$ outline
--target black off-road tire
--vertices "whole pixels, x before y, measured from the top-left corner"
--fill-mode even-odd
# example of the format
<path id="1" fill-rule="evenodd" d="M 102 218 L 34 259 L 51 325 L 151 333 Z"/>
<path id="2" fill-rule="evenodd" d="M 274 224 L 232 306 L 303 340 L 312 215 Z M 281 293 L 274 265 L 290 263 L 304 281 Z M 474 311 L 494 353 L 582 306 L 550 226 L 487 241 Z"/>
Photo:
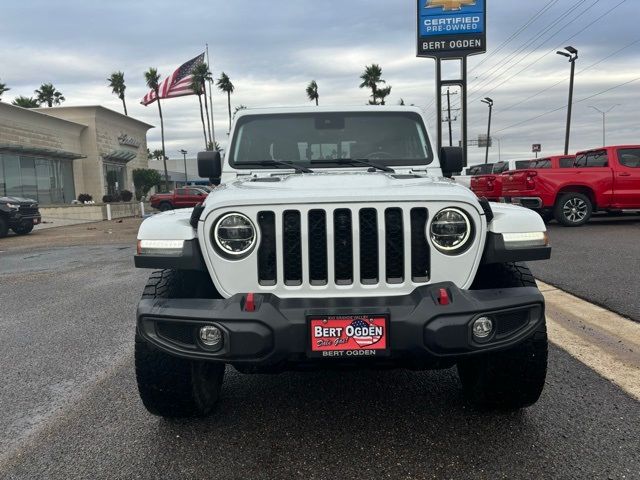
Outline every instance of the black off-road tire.
<path id="1" fill-rule="evenodd" d="M 537 402 L 544 388 L 547 369 L 548 345 L 545 322 L 543 322 L 533 336 L 518 346 L 505 351 L 487 353 L 469 358 L 458 363 L 457 369 L 462 384 L 464 397 L 470 403 L 478 407 L 506 410 L 515 410 L 530 406 Z M 527 266 L 522 263 L 509 263 L 505 264 L 484 265 L 479 272 L 472 288 L 479 289 L 507 288 L 536 286 L 535 280 Z"/>
<path id="2" fill-rule="evenodd" d="M 139 393 L 144 406 L 152 414 L 168 418 L 203 416 L 210 414 L 216 406 L 219 398 L 225 370 L 225 365 L 221 363 L 187 360 L 164 353 L 149 343 L 136 331 L 135 342 L 135 357 L 136 375 Z M 150 277 L 143 294 L 143 298 L 210 298 L 215 294 L 215 289 L 205 281 L 211 282 L 210 278 L 198 272 L 183 272 L 171 270 L 156 271 Z"/>
<path id="3" fill-rule="evenodd" d="M 1 216 L 0 217 L 0 238 L 3 238 L 7 236 L 9 230 L 7 221 Z"/>
<path id="4" fill-rule="evenodd" d="M 32 232 L 34 228 L 34 227 L 33 223 L 24 223 L 12 228 L 13 231 L 18 235 L 26 235 Z"/>
<path id="5" fill-rule="evenodd" d="M 161 202 L 158 207 L 158 209 L 162 212 L 173 210 L 173 207 L 171 203 L 167 202 Z"/>
<path id="6" fill-rule="evenodd" d="M 593 206 L 590 199 L 585 194 L 574 192 L 570 192 L 561 195 L 557 200 L 553 210 L 555 219 L 564 226 L 573 227 L 581 226 L 587 223 L 593 214 Z"/>

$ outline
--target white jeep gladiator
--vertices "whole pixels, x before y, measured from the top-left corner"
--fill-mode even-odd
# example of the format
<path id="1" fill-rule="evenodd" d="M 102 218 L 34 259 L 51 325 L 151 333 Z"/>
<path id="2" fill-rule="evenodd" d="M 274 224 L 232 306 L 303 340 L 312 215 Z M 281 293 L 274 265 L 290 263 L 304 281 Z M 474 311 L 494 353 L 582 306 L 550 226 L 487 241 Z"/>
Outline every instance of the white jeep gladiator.
<path id="1" fill-rule="evenodd" d="M 545 226 L 539 215 L 522 207 L 488 203 L 448 178 L 462 170 L 461 149 L 447 148 L 435 152 L 421 111 L 415 107 L 296 108 L 241 111 L 236 119 L 224 161 L 218 152 L 203 152 L 197 157 L 200 175 L 220 185 L 198 207 L 161 213 L 145 220 L 139 230 L 136 267 L 154 269 L 138 306 L 135 355 L 139 393 L 148 411 L 167 418 L 211 413 L 219 397 L 226 364 L 243 373 L 269 373 L 293 369 L 326 368 L 389 368 L 436 369 L 457 366 L 464 396 L 472 404 L 493 408 L 517 409 L 536 403 L 544 386 L 547 364 L 547 341 L 543 299 L 524 261 L 549 259 L 550 253 Z"/>

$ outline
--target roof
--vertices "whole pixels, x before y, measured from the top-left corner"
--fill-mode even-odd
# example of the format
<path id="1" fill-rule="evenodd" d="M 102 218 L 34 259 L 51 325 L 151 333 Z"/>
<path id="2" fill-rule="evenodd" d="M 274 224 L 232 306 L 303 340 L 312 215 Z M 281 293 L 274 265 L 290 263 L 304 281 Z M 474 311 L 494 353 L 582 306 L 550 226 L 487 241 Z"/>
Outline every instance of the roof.
<path id="1" fill-rule="evenodd" d="M 114 110 L 105 107 L 100 105 L 86 105 L 84 106 L 68 106 L 44 107 L 40 107 L 36 109 L 31 109 L 47 114 L 47 112 L 57 111 L 74 110 L 72 109 L 81 110 L 99 110 L 110 114 L 116 116 L 120 117 L 124 120 L 134 122 L 149 128 L 155 128 L 155 126 L 147 123 Z"/>
<path id="2" fill-rule="evenodd" d="M 0 102 L 0 109 L 4 108 L 9 110 L 13 109 L 17 112 L 28 115 L 30 114 L 35 115 L 56 121 L 67 123 L 70 127 L 71 126 L 82 128 L 86 128 L 87 125 L 69 120 L 58 117 L 48 115 L 42 110 L 47 110 L 42 108 L 25 108 L 4 102 Z"/>
<path id="3" fill-rule="evenodd" d="M 419 107 L 407 106 L 398 106 L 389 105 L 382 106 L 364 105 L 362 106 L 318 106 L 274 107 L 254 108 L 239 110 L 236 117 L 237 118 L 247 115 L 260 115 L 275 114 L 298 113 L 338 113 L 369 112 L 412 112 L 423 116 L 423 112 Z"/>

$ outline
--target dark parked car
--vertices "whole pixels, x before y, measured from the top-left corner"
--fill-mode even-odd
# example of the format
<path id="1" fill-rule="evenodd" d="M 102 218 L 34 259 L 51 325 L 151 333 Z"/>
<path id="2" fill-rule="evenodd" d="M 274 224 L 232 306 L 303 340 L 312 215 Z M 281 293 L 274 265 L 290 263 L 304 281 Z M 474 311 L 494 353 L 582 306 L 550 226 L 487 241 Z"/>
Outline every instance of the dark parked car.
<path id="1" fill-rule="evenodd" d="M 35 226 L 41 222 L 41 217 L 36 200 L 17 197 L 0 197 L 0 238 L 5 237 L 10 229 L 19 235 L 25 235 L 31 232 Z"/>

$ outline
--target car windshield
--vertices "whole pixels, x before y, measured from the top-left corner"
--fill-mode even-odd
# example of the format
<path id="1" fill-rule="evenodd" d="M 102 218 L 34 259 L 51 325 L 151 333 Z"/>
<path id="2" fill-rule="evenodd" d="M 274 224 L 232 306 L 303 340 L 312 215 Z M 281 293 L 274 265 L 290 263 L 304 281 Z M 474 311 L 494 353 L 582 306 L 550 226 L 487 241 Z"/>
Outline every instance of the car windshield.
<path id="1" fill-rule="evenodd" d="M 433 159 L 432 150 L 420 116 L 412 112 L 373 112 L 248 115 L 239 118 L 235 131 L 229 162 L 232 167 L 250 169 L 273 168 L 273 161 L 288 162 L 305 167 L 326 168 L 346 167 L 345 159 L 369 160 L 383 166 L 416 165 L 428 165 Z"/>

